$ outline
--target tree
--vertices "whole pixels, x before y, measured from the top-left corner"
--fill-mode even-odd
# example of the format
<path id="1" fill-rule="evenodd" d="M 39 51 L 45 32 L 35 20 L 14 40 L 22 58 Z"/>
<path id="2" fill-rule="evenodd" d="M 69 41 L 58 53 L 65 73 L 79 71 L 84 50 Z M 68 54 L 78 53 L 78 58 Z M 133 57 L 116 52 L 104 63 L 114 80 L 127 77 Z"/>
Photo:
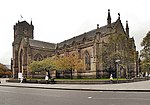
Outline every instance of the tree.
<path id="1" fill-rule="evenodd" d="M 48 76 L 50 79 L 50 71 L 54 69 L 55 69 L 55 65 L 53 59 L 52 58 L 49 58 L 45 59 L 41 61 L 34 61 L 29 64 L 29 69 L 33 71 L 31 72 L 39 72 L 45 70 L 47 73 L 48 71 Z"/>
<path id="2" fill-rule="evenodd" d="M 100 55 L 102 58 L 102 62 L 105 70 L 109 73 L 115 72 L 117 68 L 116 67 L 116 60 L 120 59 L 120 66 L 122 66 L 124 68 L 129 68 L 126 66 L 131 64 L 131 62 L 134 62 L 134 58 L 135 54 L 134 48 L 131 41 L 130 40 L 126 35 L 118 34 L 113 35 L 109 36 L 108 41 L 107 43 L 103 43 L 102 51 L 101 51 Z"/>
<path id="3" fill-rule="evenodd" d="M 11 76 L 12 74 L 12 72 L 4 65 L 0 63 L 0 77 L 4 76 L 8 75 L 6 76 Z"/>
<path id="4" fill-rule="evenodd" d="M 73 70 L 76 70 L 77 72 L 83 70 L 84 65 L 83 60 L 78 58 L 78 56 L 73 54 L 70 54 L 66 56 L 60 56 L 56 58 L 55 63 L 57 70 L 67 71 L 68 69 L 70 71 L 70 75 L 71 79 L 73 78 L 72 73 L 73 75 Z"/>
<path id="5" fill-rule="evenodd" d="M 143 48 L 141 51 L 141 55 L 140 55 L 142 58 L 141 65 L 142 71 L 146 72 L 150 72 L 150 30 L 145 37 L 144 37 L 142 42 L 141 45 Z"/>
<path id="6" fill-rule="evenodd" d="M 108 42 L 109 43 L 105 43 L 105 44 L 102 51 L 104 52 L 102 52 L 103 58 L 103 63 L 105 66 L 106 67 L 115 67 L 115 60 L 119 59 L 120 61 L 123 57 L 123 53 L 122 55 L 123 51 L 121 50 L 120 49 L 121 43 L 124 43 L 121 41 L 124 41 L 124 36 L 122 35 L 111 35 L 110 37 L 109 35 Z"/>
<path id="7" fill-rule="evenodd" d="M 30 66 L 28 66 L 30 71 L 33 73 L 34 72 L 38 72 L 42 70 L 38 69 L 42 67 L 41 66 L 39 62 L 41 61 L 33 61 L 28 65 Z"/>
<path id="8" fill-rule="evenodd" d="M 79 71 L 83 70 L 84 64 L 82 59 L 79 59 L 77 55 L 71 55 L 71 54 L 67 56 L 54 56 L 50 58 L 45 59 L 41 61 L 33 61 L 33 62 L 29 64 L 29 69 L 33 71 L 31 72 L 39 72 L 44 70 L 49 73 L 48 74 L 48 75 L 50 79 L 50 71 L 53 70 L 58 70 L 65 71 L 69 70 L 71 75 L 70 78 L 71 76 L 71 80 L 73 76 L 72 75 L 72 71 L 74 70 Z"/>
<path id="9" fill-rule="evenodd" d="M 4 65 L 0 63 L 0 71 L 4 71 L 9 69 Z"/>
<path id="10" fill-rule="evenodd" d="M 55 63 L 53 58 L 48 58 L 46 59 L 45 59 L 41 61 L 40 60 L 40 64 L 41 64 L 43 69 L 48 73 L 48 77 L 51 78 L 50 75 L 50 71 L 54 70 L 55 68 L 56 70 L 55 66 L 56 68 Z"/>

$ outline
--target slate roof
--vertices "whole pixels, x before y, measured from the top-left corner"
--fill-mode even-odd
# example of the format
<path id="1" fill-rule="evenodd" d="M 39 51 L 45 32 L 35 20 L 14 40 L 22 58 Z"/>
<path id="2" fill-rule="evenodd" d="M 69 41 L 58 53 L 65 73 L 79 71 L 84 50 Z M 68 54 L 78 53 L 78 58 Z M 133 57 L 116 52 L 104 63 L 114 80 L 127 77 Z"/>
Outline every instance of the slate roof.
<path id="1" fill-rule="evenodd" d="M 57 44 L 45 42 L 37 40 L 29 39 L 29 45 L 32 46 L 41 48 L 56 49 L 56 46 L 59 47 L 59 48 L 64 46 L 65 45 L 69 45 L 73 43 L 74 42 L 79 42 L 83 40 L 83 38 L 87 38 L 85 39 L 91 38 L 97 35 L 95 34 L 98 32 L 100 32 L 102 34 L 107 34 L 108 32 L 108 25 L 107 25 L 100 27 L 96 29 L 90 31 L 74 37 L 64 41 Z M 115 28 L 117 24 L 117 21 L 112 23 L 111 24 L 112 29 L 116 29 Z"/>
<path id="2" fill-rule="evenodd" d="M 74 40 L 76 42 L 82 41 L 84 37 L 87 38 L 94 37 L 96 34 L 96 32 L 99 32 L 103 34 L 108 32 L 108 26 L 106 25 L 101 27 L 97 29 L 95 29 L 90 31 L 77 36 L 69 39 L 62 42 L 58 43 L 58 46 L 59 48 L 64 46 L 65 44 L 68 45 L 72 44 Z M 112 23 L 111 22 L 111 27 L 114 29 L 116 25 L 117 21 Z"/>
<path id="3" fill-rule="evenodd" d="M 57 44 L 45 42 L 37 40 L 29 39 L 29 45 L 34 47 L 45 48 L 51 49 L 55 49 L 56 45 Z"/>

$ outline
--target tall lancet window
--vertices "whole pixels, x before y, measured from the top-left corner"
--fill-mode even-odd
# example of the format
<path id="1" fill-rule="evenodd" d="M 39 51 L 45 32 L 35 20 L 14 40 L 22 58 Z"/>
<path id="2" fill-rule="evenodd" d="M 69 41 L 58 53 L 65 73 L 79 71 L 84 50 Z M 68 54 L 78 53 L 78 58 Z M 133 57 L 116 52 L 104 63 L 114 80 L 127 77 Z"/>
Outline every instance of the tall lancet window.
<path id="1" fill-rule="evenodd" d="M 19 70 L 20 68 L 19 72 L 23 73 L 22 72 L 23 67 L 22 69 L 23 63 L 23 50 L 21 48 L 20 55 L 20 63 L 19 61 L 20 65 L 20 66 Z"/>
<path id="2" fill-rule="evenodd" d="M 85 68 L 86 70 L 90 70 L 91 68 L 90 69 L 91 65 L 90 56 L 88 52 L 89 51 L 85 51 Z"/>

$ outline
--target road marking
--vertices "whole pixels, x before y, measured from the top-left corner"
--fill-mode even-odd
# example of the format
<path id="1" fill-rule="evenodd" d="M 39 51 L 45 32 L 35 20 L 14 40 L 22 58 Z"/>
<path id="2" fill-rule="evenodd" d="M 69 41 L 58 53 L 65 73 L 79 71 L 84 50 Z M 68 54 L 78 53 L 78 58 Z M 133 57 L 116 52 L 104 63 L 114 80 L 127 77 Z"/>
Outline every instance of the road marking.
<path id="1" fill-rule="evenodd" d="M 89 96 L 88 99 L 89 99 L 93 98 Z"/>

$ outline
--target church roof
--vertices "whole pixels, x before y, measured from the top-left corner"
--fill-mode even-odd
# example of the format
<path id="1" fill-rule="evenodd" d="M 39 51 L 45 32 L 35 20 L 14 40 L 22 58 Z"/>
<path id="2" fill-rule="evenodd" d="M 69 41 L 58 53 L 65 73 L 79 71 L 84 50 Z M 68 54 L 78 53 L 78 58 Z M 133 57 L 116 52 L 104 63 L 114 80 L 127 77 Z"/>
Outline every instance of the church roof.
<path id="1" fill-rule="evenodd" d="M 99 32 L 102 34 L 108 33 L 108 25 L 104 25 L 106 26 L 103 26 L 97 29 L 92 30 L 88 32 L 82 34 L 69 39 L 62 42 L 58 43 L 58 47 L 63 47 L 65 45 L 69 45 L 73 43 L 74 41 L 77 42 L 82 41 L 84 37 L 85 38 L 87 38 L 85 39 L 92 37 L 94 37 L 98 31 Z M 116 22 L 118 21 L 111 23 L 112 30 L 113 29 L 114 29 L 116 25 Z"/>
<path id="2" fill-rule="evenodd" d="M 101 34 L 99 35 L 103 35 L 108 33 L 109 32 L 108 25 L 107 25 L 100 27 L 96 29 L 94 29 L 88 32 L 86 32 L 82 34 L 69 39 L 64 41 L 57 44 L 45 42 L 31 39 L 29 39 L 29 43 L 31 47 L 32 46 L 41 48 L 56 49 L 56 47 L 60 48 L 66 45 L 70 45 L 74 43 L 74 42 L 81 43 L 83 39 L 93 39 L 93 36 L 94 38 L 97 34 L 95 33 L 100 32 Z M 118 18 L 117 21 L 116 21 L 112 23 L 111 22 L 111 27 L 112 29 L 116 29 L 116 27 L 119 21 L 120 23 L 121 21 L 120 22 Z"/>
<path id="3" fill-rule="evenodd" d="M 29 39 L 29 45 L 34 47 L 45 48 L 51 49 L 55 49 L 56 45 L 57 44 L 45 42 L 37 40 Z"/>

